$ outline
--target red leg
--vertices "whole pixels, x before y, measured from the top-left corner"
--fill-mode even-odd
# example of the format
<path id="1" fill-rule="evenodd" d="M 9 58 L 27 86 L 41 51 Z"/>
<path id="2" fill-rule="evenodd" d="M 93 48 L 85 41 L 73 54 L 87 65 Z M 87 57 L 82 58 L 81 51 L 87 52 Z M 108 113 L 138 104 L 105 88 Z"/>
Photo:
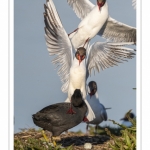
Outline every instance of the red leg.
<path id="1" fill-rule="evenodd" d="M 84 122 L 89 122 L 89 121 L 86 116 L 84 116 L 83 121 Z"/>
<path id="2" fill-rule="evenodd" d="M 83 48 L 87 42 L 88 42 L 89 38 L 85 41 Z"/>
<path id="3" fill-rule="evenodd" d="M 72 106 L 67 112 L 67 114 L 75 114 L 76 113 L 72 108 Z"/>
<path id="4" fill-rule="evenodd" d="M 67 112 L 67 114 L 75 114 L 76 112 L 72 109 L 71 102 L 70 104 L 70 108 Z"/>
<path id="5" fill-rule="evenodd" d="M 78 28 L 76 29 L 72 32 L 69 34 L 68 35 L 68 36 L 74 32 L 75 32 L 79 29 Z"/>

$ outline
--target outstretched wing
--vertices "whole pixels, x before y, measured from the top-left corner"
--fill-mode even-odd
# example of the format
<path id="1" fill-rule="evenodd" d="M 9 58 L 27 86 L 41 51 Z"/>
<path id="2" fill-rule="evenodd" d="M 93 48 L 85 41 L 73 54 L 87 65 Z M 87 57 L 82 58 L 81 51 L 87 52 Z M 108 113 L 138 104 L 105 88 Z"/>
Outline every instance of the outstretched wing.
<path id="1" fill-rule="evenodd" d="M 47 48 L 50 55 L 56 55 L 52 62 L 54 64 L 58 66 L 56 67 L 59 67 L 58 71 L 58 75 L 59 75 L 63 85 L 62 84 L 62 88 L 61 88 L 63 92 L 67 92 L 68 91 L 69 81 L 69 76 L 70 68 L 72 64 L 73 57 L 72 52 L 72 45 L 65 30 L 62 25 L 61 21 L 54 5 L 52 0 L 47 0 L 46 3 L 46 5 L 44 5 L 45 11 L 44 15 L 45 29 L 45 36 Z"/>
<path id="2" fill-rule="evenodd" d="M 136 8 L 136 0 L 132 0 L 132 5 L 135 10 Z"/>
<path id="3" fill-rule="evenodd" d="M 68 3 L 73 9 L 76 14 L 81 20 L 85 18 L 87 15 L 92 9 L 95 5 L 93 4 L 88 0 L 67 0 Z"/>
<path id="4" fill-rule="evenodd" d="M 124 61 L 128 61 L 126 60 L 129 59 L 133 58 L 135 54 L 135 50 L 131 49 L 132 48 L 123 47 L 123 45 L 130 45 L 135 43 L 131 42 L 133 43 L 114 43 L 108 42 L 110 43 L 105 42 L 105 43 L 100 42 L 96 42 L 90 46 L 89 55 L 87 59 L 87 79 L 90 73 L 91 76 L 92 70 L 94 70 L 94 74 L 96 69 L 99 73 L 101 69 L 103 70 L 107 68 L 112 67 L 116 65 L 118 65 L 118 63 L 120 63 Z"/>
<path id="5" fill-rule="evenodd" d="M 110 17 L 109 17 L 105 24 L 104 24 L 102 28 L 99 32 L 98 35 L 99 35 L 107 39 L 111 40 L 115 42 L 132 42 L 136 43 L 136 28 L 132 27 L 117 21 L 114 19 Z"/>

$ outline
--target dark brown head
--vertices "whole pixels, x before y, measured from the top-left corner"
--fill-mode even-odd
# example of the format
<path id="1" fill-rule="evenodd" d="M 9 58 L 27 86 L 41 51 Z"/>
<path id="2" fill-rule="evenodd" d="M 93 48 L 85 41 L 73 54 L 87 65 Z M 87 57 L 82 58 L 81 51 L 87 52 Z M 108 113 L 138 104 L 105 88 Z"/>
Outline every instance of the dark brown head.
<path id="1" fill-rule="evenodd" d="M 85 59 L 86 55 L 86 49 L 83 47 L 79 47 L 81 48 L 78 48 L 76 53 L 75 54 L 76 59 L 79 60 L 79 66 L 81 62 L 81 61 Z"/>
<path id="2" fill-rule="evenodd" d="M 95 94 L 97 90 L 97 85 L 95 81 L 90 81 L 88 85 L 89 87 L 90 92 L 89 95 L 91 96 L 95 95 Z"/>
<path id="3" fill-rule="evenodd" d="M 129 121 L 126 113 L 123 119 L 122 117 L 120 120 Z M 129 115 L 129 116 L 132 120 L 135 116 L 134 113 L 131 112 Z"/>
<path id="4" fill-rule="evenodd" d="M 76 89 L 74 92 L 74 93 L 71 98 L 71 102 L 74 107 L 78 107 L 82 105 L 83 104 L 83 100 L 82 95 L 80 89 Z"/>
<path id="5" fill-rule="evenodd" d="M 97 0 L 97 4 L 99 8 L 99 11 L 102 6 L 103 8 L 104 3 L 105 5 L 106 0 Z"/>

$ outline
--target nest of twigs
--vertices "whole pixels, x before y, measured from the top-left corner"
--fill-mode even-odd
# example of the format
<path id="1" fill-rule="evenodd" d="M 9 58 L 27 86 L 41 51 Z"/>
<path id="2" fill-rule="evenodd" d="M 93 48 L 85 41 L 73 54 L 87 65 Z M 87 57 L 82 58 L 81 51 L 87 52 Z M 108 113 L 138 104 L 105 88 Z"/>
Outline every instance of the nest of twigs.
<path id="1" fill-rule="evenodd" d="M 90 135 L 88 136 L 82 133 L 68 132 L 69 133 L 64 133 L 60 135 L 58 139 L 56 141 L 58 145 L 61 145 L 61 149 L 67 149 L 67 147 L 71 146 L 70 149 L 75 150 L 84 150 L 84 144 L 87 143 L 91 143 L 92 145 L 92 150 L 101 150 L 110 149 L 106 146 L 108 146 L 108 142 L 110 142 L 110 139 L 108 135 L 97 135 L 99 136 Z M 40 130 L 30 129 L 23 129 L 21 132 L 14 134 L 14 138 L 15 142 L 18 141 L 20 141 L 20 145 L 22 145 L 22 149 L 24 147 L 23 146 L 28 144 L 28 140 L 33 139 L 40 142 L 38 142 L 39 144 L 41 141 L 41 146 L 42 148 L 42 143 L 46 143 L 46 142 L 43 136 L 41 128 Z M 45 131 L 46 136 L 49 137 L 51 136 L 51 133 L 47 131 Z M 39 148 L 39 150 L 45 150 L 46 148 L 45 146 L 43 149 Z M 50 144 L 52 142 L 50 138 L 49 139 Z M 17 146 L 16 144 L 15 150 L 17 150 Z M 37 146 L 36 148 L 32 148 L 34 149 L 38 149 Z M 47 149 L 51 149 L 53 148 L 48 148 L 47 146 Z M 28 150 L 30 148 L 24 148 Z M 43 145 L 44 147 L 44 144 Z"/>

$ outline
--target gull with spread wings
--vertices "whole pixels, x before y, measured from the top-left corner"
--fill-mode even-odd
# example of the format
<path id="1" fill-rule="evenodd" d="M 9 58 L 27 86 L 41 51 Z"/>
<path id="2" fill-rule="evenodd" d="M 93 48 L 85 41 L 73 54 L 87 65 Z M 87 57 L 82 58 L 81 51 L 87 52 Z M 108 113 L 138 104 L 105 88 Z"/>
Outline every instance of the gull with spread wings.
<path id="1" fill-rule="evenodd" d="M 95 117 L 94 113 L 86 99 L 86 81 L 89 75 L 93 69 L 100 71 L 100 69 L 104 69 L 116 65 L 124 60 L 132 58 L 135 54 L 133 49 L 124 47 L 122 45 L 127 43 L 109 43 L 105 42 L 106 43 L 98 42 L 94 43 L 90 46 L 86 47 L 88 48 L 88 54 L 86 49 L 82 47 L 77 48 L 77 51 L 75 52 L 71 42 L 61 22 L 58 14 L 52 0 L 47 0 L 45 6 L 44 4 L 45 10 L 44 16 L 45 26 L 45 37 L 48 51 L 50 55 L 55 55 L 55 57 L 52 62 L 52 63 L 58 66 L 59 66 L 58 73 L 62 82 L 62 88 L 61 88 L 63 92 L 68 92 L 68 97 L 66 101 L 66 102 L 70 102 L 71 98 L 75 89 L 79 89 L 81 90 L 82 96 L 88 108 L 87 116 L 86 116 L 84 121 L 90 121 L 94 119 Z M 76 113 L 70 108 L 67 113 Z M 134 43 L 129 43 L 127 44 L 132 44 Z"/>
<path id="2" fill-rule="evenodd" d="M 115 42 L 132 42 L 136 43 L 136 28 L 133 27 L 120 22 L 119 22 L 111 17 L 110 18 L 108 8 L 107 1 L 105 0 L 97 0 L 97 4 L 95 5 L 88 0 L 67 0 L 68 4 L 72 7 L 77 16 L 81 19 L 81 21 L 78 26 L 76 30 L 69 34 L 69 38 L 70 38 L 75 49 L 81 46 L 85 47 L 85 49 L 89 42 L 94 36 L 98 35 L 103 37 L 107 39 L 107 40 L 111 40 Z"/>

